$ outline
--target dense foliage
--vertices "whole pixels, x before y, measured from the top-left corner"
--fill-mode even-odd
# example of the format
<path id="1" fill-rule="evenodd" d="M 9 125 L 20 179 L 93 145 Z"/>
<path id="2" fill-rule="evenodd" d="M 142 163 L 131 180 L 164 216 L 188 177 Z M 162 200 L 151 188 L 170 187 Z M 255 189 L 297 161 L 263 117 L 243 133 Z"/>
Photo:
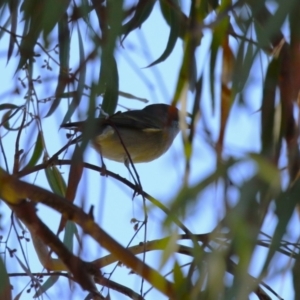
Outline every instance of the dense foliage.
<path id="1" fill-rule="evenodd" d="M 300 2 L 296 0 L 220 0 L 183 1 L 171 0 L 146 0 L 133 1 L 111 0 L 70 1 L 66 0 L 1 0 L 0 5 L 0 32 L 3 66 L 14 72 L 1 71 L 1 77 L 11 74 L 11 86 L 0 85 L 1 136 L 0 143 L 0 190 L 2 218 L 11 210 L 13 214 L 8 224 L 1 224 L 0 299 L 22 298 L 26 290 L 39 297 L 58 287 L 60 277 L 67 277 L 82 288 L 85 296 L 96 299 L 110 299 L 111 290 L 119 298 L 121 294 L 133 299 L 151 299 L 151 293 L 146 292 L 143 281 L 138 288 L 126 285 L 126 279 L 115 282 L 101 270 L 112 263 L 124 264 L 138 276 L 170 299 L 282 299 L 281 292 L 300 300 L 299 221 L 296 217 L 300 191 L 299 172 L 300 156 L 298 142 L 299 126 L 300 50 Z M 161 55 L 151 61 L 147 68 L 154 68 L 170 59 L 179 40 L 183 47 L 182 55 L 176 58 L 180 65 L 176 83 L 173 87 L 172 103 L 180 105 L 182 111 L 189 110 L 191 128 L 183 137 L 184 180 L 178 183 L 179 191 L 168 205 L 148 194 L 139 183 L 138 177 L 132 182 L 101 166 L 85 162 L 83 154 L 91 137 L 86 131 L 81 142 L 72 147 L 72 136 L 65 145 L 52 151 L 60 124 L 70 121 L 74 116 L 92 119 L 102 113 L 109 115 L 115 112 L 120 97 L 144 101 L 132 91 L 120 91 L 120 67 L 118 51 L 127 52 L 126 42 L 134 33 L 142 30 L 156 10 L 160 12 L 169 35 Z M 86 170 L 92 170 L 111 178 L 130 189 L 132 194 L 141 196 L 144 202 L 144 221 L 132 220 L 136 232 L 144 232 L 144 242 L 125 248 L 93 219 L 93 207 L 73 205 L 74 200 L 82 194 L 77 187 L 86 177 Z M 238 120 L 242 110 L 254 101 L 259 102 L 259 121 L 252 127 L 260 129 L 256 150 L 237 153 L 227 151 L 226 136 L 247 128 L 228 127 L 229 118 Z M 189 214 L 208 190 L 212 193 L 217 189 L 216 197 L 224 213 L 210 233 L 195 232 L 185 224 Z M 190 184 L 191 169 L 199 171 L 193 160 L 200 131 L 215 159 L 214 171 Z M 148 240 L 147 231 L 149 203 L 166 214 L 161 224 L 171 235 L 162 239 Z M 172 258 L 171 276 L 166 277 L 157 264 L 150 267 L 144 256 L 155 250 L 162 251 L 161 266 Z M 99 257 L 95 260 L 81 256 L 81 250 L 89 245 L 85 235 L 92 237 L 100 247 L 108 251 L 108 255 Z M 45 272 L 33 273 L 24 253 L 24 242 L 32 243 Z M 62 217 L 55 221 L 56 229 L 50 230 L 42 216 L 36 211 L 37 203 L 55 209 Z M 284 277 L 288 273 L 291 279 L 289 287 L 275 288 L 264 280 L 278 275 Z M 252 165 L 243 179 L 232 175 L 239 167 Z M 209 123 L 210 118 L 217 118 L 217 135 L 212 135 Z M 17 264 L 23 272 L 15 274 L 10 273 L 10 264 Z M 261 266 L 255 276 L 249 273 L 253 265 Z M 265 231 L 270 217 L 275 221 L 272 229 Z M 65 150 L 70 147 L 74 150 L 70 158 L 65 158 Z M 211 36 L 207 49 L 202 48 L 207 34 Z M 205 67 L 199 68 L 199 60 L 206 56 Z M 157 36 L 146 37 L 153 44 L 160 33 L 158 29 Z M 204 98 L 209 100 L 209 109 L 203 109 Z M 263 80 L 253 81 L 257 73 L 261 73 Z M 24 276 L 32 283 L 30 288 L 26 287 Z M 256 254 L 260 249 L 265 249 L 263 257 Z M 11 231 L 16 232 L 17 239 L 13 240 Z M 64 280 L 64 289 L 72 289 Z M 253 86 L 261 92 L 254 95 Z M 145 50 L 142 45 L 136 52 Z M 64 239 L 57 235 L 64 232 Z"/>

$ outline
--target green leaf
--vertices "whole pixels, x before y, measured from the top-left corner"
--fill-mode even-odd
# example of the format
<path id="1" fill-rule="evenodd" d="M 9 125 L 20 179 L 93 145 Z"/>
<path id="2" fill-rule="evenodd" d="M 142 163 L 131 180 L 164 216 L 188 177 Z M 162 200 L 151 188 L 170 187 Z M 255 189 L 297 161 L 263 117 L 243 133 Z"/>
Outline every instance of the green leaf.
<path id="1" fill-rule="evenodd" d="M 102 31 L 106 38 L 106 42 L 103 46 L 103 50 L 101 54 L 101 65 L 98 82 L 97 86 L 93 86 L 93 92 L 96 92 L 96 95 L 103 94 L 102 110 L 109 114 L 113 114 L 116 108 L 117 103 L 118 99 L 119 81 L 118 71 L 116 62 L 114 56 L 114 52 L 115 48 L 116 40 L 122 31 L 122 23 L 124 15 L 123 8 L 123 0 L 116 0 L 114 1 L 108 1 L 107 4 L 107 24 L 102 26 Z M 90 102 L 89 112 L 92 113 L 91 109 L 93 108 L 94 104 Z M 101 24 L 101 17 L 98 13 L 99 24 Z M 92 99 L 95 95 L 93 95 Z"/>
<path id="2" fill-rule="evenodd" d="M 106 81 L 106 87 L 101 108 L 103 111 L 110 115 L 113 114 L 116 108 L 118 101 L 119 90 L 118 92 L 119 84 L 119 79 L 117 65 L 114 57 L 112 57 L 110 61 L 110 71 L 107 73 L 105 77 Z"/>
<path id="3" fill-rule="evenodd" d="M 180 267 L 177 261 L 176 260 L 173 268 L 174 270 L 174 282 L 176 285 L 177 287 L 177 283 L 179 285 L 181 285 L 184 280 L 184 276 Z"/>
<path id="4" fill-rule="evenodd" d="M 3 35 L 6 34 L 8 33 L 3 29 L 6 28 L 7 28 L 11 22 L 11 18 L 12 17 L 8 16 L 6 21 L 3 26 L 0 27 L 0 39 L 2 39 Z M 0 20 L 1 18 L 1 13 L 0 15 Z"/>
<path id="5" fill-rule="evenodd" d="M 269 249 L 269 251 L 262 270 L 261 273 L 264 275 L 269 265 L 276 252 L 280 247 L 282 238 L 286 232 L 288 225 L 295 210 L 296 205 L 299 205 L 300 183 L 299 178 L 289 190 L 288 190 L 275 199 L 276 207 L 276 214 L 278 218 L 278 222 L 273 235 Z"/>
<path id="6" fill-rule="evenodd" d="M 176 27 L 178 27 L 178 35 L 181 39 L 185 39 L 185 37 L 189 22 L 189 20 L 185 14 L 182 11 L 179 5 L 177 0 L 160 0 L 159 2 L 163 16 L 168 25 L 172 28 L 172 26 L 176 25 Z M 175 23 L 174 25 L 174 20 L 176 20 L 176 24 Z"/>
<path id="7" fill-rule="evenodd" d="M 216 183 L 219 179 L 223 178 L 227 175 L 228 169 L 234 165 L 238 161 L 230 159 L 221 165 L 221 163 L 217 166 L 216 171 L 213 172 L 208 176 L 204 179 L 200 181 L 196 184 L 190 187 L 185 185 L 180 190 L 177 195 L 171 202 L 170 214 L 167 217 L 165 223 L 167 225 L 171 223 L 172 214 L 178 217 L 184 216 L 190 204 L 194 202 L 197 198 L 200 193 L 202 192 L 209 186 Z"/>
<path id="8" fill-rule="evenodd" d="M 66 184 L 61 174 L 56 166 L 52 166 L 45 169 L 45 171 L 46 177 L 50 187 L 54 193 L 63 197 L 65 196 L 66 190 Z"/>
<path id="9" fill-rule="evenodd" d="M 122 39 L 122 41 L 124 41 L 128 34 L 133 30 L 141 27 L 143 23 L 147 20 L 151 13 L 155 4 L 156 0 L 147 0 L 149 1 L 140 0 L 137 4 L 135 10 L 134 16 L 125 24 L 124 24 L 122 28 L 122 32 L 124 35 Z"/>
<path id="10" fill-rule="evenodd" d="M 68 220 L 66 224 L 65 229 L 63 241 L 63 244 L 67 247 L 69 251 L 73 252 L 74 240 L 74 236 L 78 233 L 77 228 L 74 222 Z"/>
<path id="11" fill-rule="evenodd" d="M 249 153 L 249 157 L 256 163 L 258 167 L 258 171 L 257 173 L 261 179 L 265 181 L 271 189 L 272 191 L 272 195 L 275 191 L 279 191 L 281 188 L 281 175 L 279 169 L 272 163 L 268 160 L 266 160 L 263 156 L 256 153 Z"/>
<path id="12" fill-rule="evenodd" d="M 1 121 L 1 125 L 4 126 L 5 129 L 9 130 L 11 129 L 10 126 L 9 120 L 10 120 L 12 112 L 12 110 L 7 111 L 5 114 L 3 114 Z"/>
<path id="13" fill-rule="evenodd" d="M 174 280 L 174 284 L 176 293 L 176 299 L 189 299 L 188 294 L 189 296 L 188 284 L 187 280 L 184 275 L 180 266 L 177 261 L 175 261 L 173 269 Z"/>
<path id="14" fill-rule="evenodd" d="M 77 89 L 72 100 L 72 101 L 69 106 L 67 112 L 64 117 L 62 123 L 63 124 L 69 121 L 76 109 L 79 105 L 81 101 L 83 93 L 85 87 L 86 73 L 86 64 L 82 63 L 80 66 L 79 76 L 78 81 Z M 80 30 L 79 25 L 77 27 L 78 39 L 79 57 L 79 61 L 81 62 L 85 62 L 85 55 L 83 42 Z"/>
<path id="15" fill-rule="evenodd" d="M 274 58 L 269 65 L 268 68 L 264 84 L 262 104 L 261 111 L 261 134 L 262 154 L 270 158 L 275 158 L 276 142 L 277 144 L 276 137 L 274 136 L 275 104 L 275 99 L 276 91 L 278 84 L 280 68 L 280 59 Z"/>
<path id="16" fill-rule="evenodd" d="M 9 8 L 10 12 L 11 24 L 10 32 L 11 32 L 10 36 L 10 40 L 8 50 L 7 61 L 8 63 L 10 59 L 13 52 L 15 42 L 16 42 L 15 36 L 17 28 L 18 15 L 18 11 L 19 1 L 17 0 L 13 0 L 9 1 Z M 5 25 L 4 27 L 6 27 Z"/>
<path id="17" fill-rule="evenodd" d="M 3 262 L 2 258 L 0 256 L 0 279 L 1 277 L 0 284 L 0 299 L 3 299 L 8 300 L 12 299 L 11 291 L 11 287 L 9 279 L 5 265 Z"/>
<path id="18" fill-rule="evenodd" d="M 212 110 L 214 113 L 215 109 L 215 71 L 217 56 L 219 50 L 222 46 L 227 34 L 227 30 L 229 25 L 229 21 L 227 17 L 221 21 L 215 29 L 214 31 L 210 49 L 211 49 L 210 64 L 210 86 L 212 105 Z"/>
<path id="19" fill-rule="evenodd" d="M 6 103 L 4 104 L 0 104 L 0 110 L 13 109 L 19 109 L 23 107 L 23 106 L 21 107 L 10 103 Z"/>
<path id="20" fill-rule="evenodd" d="M 236 93 L 241 92 L 242 92 L 248 79 L 250 73 L 250 69 L 252 68 L 254 60 L 258 53 L 259 49 L 255 47 L 250 43 L 242 41 L 237 53 L 236 62 L 234 65 L 234 69 L 232 74 L 233 76 L 233 89 Z"/>
<path id="21" fill-rule="evenodd" d="M 40 158 L 42 154 L 44 148 L 43 145 L 43 137 L 41 132 L 39 130 L 37 137 L 35 147 L 31 158 L 28 163 L 25 167 L 24 169 L 29 168 L 30 168 L 36 165 L 36 164 Z"/>
<path id="22" fill-rule="evenodd" d="M 212 111 L 214 114 L 215 110 L 215 69 L 217 56 L 219 48 L 219 44 L 217 42 L 215 38 L 215 36 L 214 35 L 212 40 L 211 47 L 211 51 L 209 69 L 210 87 L 211 96 L 212 106 Z"/>
<path id="23" fill-rule="evenodd" d="M 19 128 L 18 126 L 17 129 L 10 127 L 10 125 L 9 120 L 13 118 L 19 111 L 19 110 L 23 108 L 23 106 L 16 106 L 12 105 L 13 108 L 8 110 L 7 112 L 3 114 L 0 125 L 4 126 L 7 130 L 11 130 L 15 131 L 20 129 Z M 8 109 L 9 105 L 9 104 L 6 105 L 8 106 L 2 109 Z M 5 105 L 7 104 L 2 104 Z"/>
<path id="24" fill-rule="evenodd" d="M 55 93 L 55 98 L 46 116 L 47 117 L 51 115 L 55 111 L 58 106 L 60 102 L 60 98 L 64 98 L 62 96 L 67 84 L 69 83 L 69 66 L 70 44 L 71 40 L 70 36 L 70 32 L 68 24 L 68 16 L 65 12 L 62 18 L 58 24 L 58 34 L 59 58 L 60 68 L 59 73 L 58 82 Z M 64 93 L 67 94 L 69 93 Z"/>
<path id="25" fill-rule="evenodd" d="M 145 98 L 138 97 L 130 93 L 120 91 L 118 92 L 119 96 L 121 96 L 125 98 L 130 99 L 138 100 L 144 103 L 148 103 L 150 101 Z"/>
<path id="26" fill-rule="evenodd" d="M 168 57 L 172 52 L 179 36 L 180 28 L 180 21 L 178 20 L 178 16 L 174 9 L 170 7 L 169 12 L 170 28 L 170 32 L 167 45 L 166 48 L 160 57 L 149 65 L 149 66 L 146 67 L 149 67 L 153 66 L 163 61 L 168 58 Z"/>
<path id="27" fill-rule="evenodd" d="M 295 295 L 294 299 L 300 299 L 300 284 L 299 286 L 300 278 L 300 257 L 298 254 L 295 260 L 295 263 L 293 267 L 293 284 Z"/>
<path id="28" fill-rule="evenodd" d="M 56 275 L 52 275 L 39 287 L 33 297 L 33 298 L 37 298 L 39 297 L 52 287 L 58 280 L 59 278 L 60 277 Z"/>
<path id="29" fill-rule="evenodd" d="M 88 16 L 90 12 L 94 10 L 95 8 L 94 6 L 89 4 L 89 1 L 85 0 L 84 0 L 77 6 L 74 2 L 73 10 L 71 14 L 70 15 L 70 21 L 73 22 L 74 22 L 82 18 L 89 26 Z"/>
<path id="30" fill-rule="evenodd" d="M 28 59 L 32 59 L 34 54 L 34 48 L 36 44 L 38 37 L 42 32 L 44 40 L 47 40 L 47 37 L 54 27 L 60 21 L 67 9 L 69 5 L 70 0 L 46 0 L 42 1 L 36 0 L 24 0 L 20 10 L 24 13 L 25 25 L 24 29 L 29 28 L 28 33 L 26 30 L 20 45 L 20 60 L 17 69 L 18 70 L 22 68 Z"/>

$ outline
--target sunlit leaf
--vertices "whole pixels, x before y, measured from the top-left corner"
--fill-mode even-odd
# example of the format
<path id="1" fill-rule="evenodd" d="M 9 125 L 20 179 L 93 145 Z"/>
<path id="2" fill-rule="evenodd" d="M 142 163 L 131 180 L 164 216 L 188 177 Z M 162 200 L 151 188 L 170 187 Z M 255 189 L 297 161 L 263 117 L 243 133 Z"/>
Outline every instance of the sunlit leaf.
<path id="1" fill-rule="evenodd" d="M 184 275 L 182 270 L 177 261 L 175 261 L 173 269 L 174 270 L 173 274 L 174 278 L 174 281 L 176 285 L 176 294 L 178 298 L 178 299 L 182 299 L 188 294 L 187 287 L 188 289 L 186 277 Z"/>
<path id="2" fill-rule="evenodd" d="M 49 167 L 45 169 L 45 172 L 47 180 L 53 192 L 60 196 L 64 197 L 66 193 L 66 184 L 61 174 L 56 166 L 52 166 L 54 167 Z"/>

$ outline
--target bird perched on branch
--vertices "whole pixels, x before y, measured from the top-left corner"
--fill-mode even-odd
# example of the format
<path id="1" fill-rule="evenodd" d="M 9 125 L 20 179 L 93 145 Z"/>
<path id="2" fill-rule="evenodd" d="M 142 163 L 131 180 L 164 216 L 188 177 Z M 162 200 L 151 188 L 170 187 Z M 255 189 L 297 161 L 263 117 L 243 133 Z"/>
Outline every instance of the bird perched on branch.
<path id="1" fill-rule="evenodd" d="M 86 121 L 61 124 L 61 127 L 73 129 L 80 132 L 84 132 L 88 130 L 91 135 L 92 143 L 95 149 L 104 157 L 111 160 L 124 163 L 128 167 L 130 160 L 135 163 L 149 162 L 159 157 L 168 150 L 179 132 L 179 111 L 175 106 L 164 104 L 151 104 L 140 110 L 133 110 L 122 112 L 118 112 L 106 118 L 101 118 L 89 123 Z"/>

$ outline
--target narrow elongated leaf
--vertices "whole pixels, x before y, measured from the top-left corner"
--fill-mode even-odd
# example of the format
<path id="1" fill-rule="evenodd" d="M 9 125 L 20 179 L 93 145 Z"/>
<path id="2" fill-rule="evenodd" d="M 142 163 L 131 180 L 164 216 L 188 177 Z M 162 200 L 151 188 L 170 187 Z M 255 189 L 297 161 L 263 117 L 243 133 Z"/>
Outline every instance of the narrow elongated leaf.
<path id="1" fill-rule="evenodd" d="M 183 299 L 186 297 L 184 296 L 188 294 L 188 286 L 186 277 L 184 275 L 182 270 L 177 261 L 176 260 L 173 268 L 174 272 L 174 281 L 176 288 L 176 295 L 178 298 L 176 299 Z"/>
<path id="2" fill-rule="evenodd" d="M 233 166 L 237 162 L 232 159 L 226 162 L 226 164 L 219 164 L 215 171 L 205 178 L 193 186 L 189 187 L 185 185 L 183 186 L 175 198 L 171 202 L 170 214 L 168 215 L 166 220 L 166 224 L 170 224 L 173 215 L 180 216 L 184 215 L 190 203 L 193 203 L 197 198 L 199 194 L 205 190 L 208 186 L 216 183 L 219 179 L 224 177 L 227 173 L 229 168 Z"/>
<path id="3" fill-rule="evenodd" d="M 9 1 L 9 6 L 11 21 L 11 27 L 10 31 L 11 31 L 9 44 L 7 57 L 7 61 L 8 63 L 10 59 L 13 52 L 15 41 L 15 36 L 17 28 L 18 12 L 18 7 L 19 1 L 17 0 L 13 0 Z"/>
<path id="4" fill-rule="evenodd" d="M 244 88 L 249 76 L 252 65 L 255 58 L 258 53 L 258 48 L 253 46 L 251 43 L 247 43 L 243 41 L 242 40 L 240 47 L 238 48 L 238 52 L 236 58 L 236 63 L 234 64 L 234 68 L 232 76 L 233 85 L 233 89 L 236 93 L 241 92 Z M 245 50 L 247 52 L 244 54 Z"/>
<path id="5" fill-rule="evenodd" d="M 84 90 L 86 77 L 86 65 L 87 64 L 83 63 L 80 66 L 80 68 L 78 82 L 77 93 L 77 97 L 75 96 L 74 98 L 76 103 L 74 104 L 78 105 L 82 96 Z M 78 24 L 77 28 L 78 38 L 78 42 L 79 54 L 80 62 L 83 62 L 85 61 L 85 50 L 84 52 L 85 47 L 84 47 L 81 33 L 81 29 Z"/>
<path id="6" fill-rule="evenodd" d="M 144 103 L 148 103 L 150 101 L 145 98 L 142 98 L 134 95 L 130 93 L 119 91 L 119 96 L 121 96 L 125 98 L 130 99 L 138 100 Z"/>
<path id="7" fill-rule="evenodd" d="M 223 47 L 224 40 L 226 39 L 227 35 L 227 31 L 229 24 L 229 19 L 226 17 L 221 21 L 215 29 L 213 34 L 213 38 L 211 44 L 210 71 L 210 86 L 212 105 L 212 110 L 214 113 L 215 109 L 215 72 L 217 56 L 219 50 L 222 45 Z"/>
<path id="8" fill-rule="evenodd" d="M 221 118 L 219 136 L 217 144 L 217 151 L 220 156 L 222 153 L 224 139 L 226 126 L 229 115 L 230 109 L 232 105 L 232 91 L 226 85 L 222 84 L 221 89 Z"/>
<path id="9" fill-rule="evenodd" d="M 11 291 L 11 287 L 9 279 L 6 268 L 3 262 L 1 256 L 0 258 L 0 279 L 1 277 L 0 284 L 0 299 L 7 300 L 13 299 L 12 298 Z"/>
<path id="10" fill-rule="evenodd" d="M 278 217 L 278 222 L 274 232 L 270 247 L 269 246 L 269 251 L 267 256 L 261 273 L 264 274 L 268 268 L 270 263 L 276 252 L 280 247 L 282 238 L 286 232 L 287 227 L 291 219 L 292 215 L 295 210 L 297 203 L 299 203 L 300 185 L 299 178 L 287 192 L 283 192 L 276 200 L 276 214 Z"/>
<path id="11" fill-rule="evenodd" d="M 123 0 L 107 1 L 107 8 L 101 5 L 101 9 L 96 10 L 100 27 L 103 33 L 103 37 L 105 41 L 101 55 L 101 66 L 100 68 L 98 84 L 92 87 L 90 101 L 89 112 L 93 114 L 92 110 L 96 103 L 92 103 L 91 100 L 96 98 L 97 95 L 103 95 L 102 110 L 109 115 L 114 113 L 118 100 L 119 82 L 118 70 L 114 55 L 116 40 L 122 32 L 122 22 L 124 17 L 123 4 Z M 101 17 L 103 13 L 107 13 L 107 23 L 102 22 Z M 96 0 L 92 1 L 96 5 Z"/>
<path id="12" fill-rule="evenodd" d="M 89 1 L 85 0 L 84 0 L 77 6 L 74 2 L 73 10 L 71 14 L 70 15 L 70 21 L 73 22 L 74 22 L 82 18 L 83 20 L 87 22 L 88 16 L 90 12 L 94 10 L 94 6 L 92 5 L 90 5 Z"/>
<path id="13" fill-rule="evenodd" d="M 275 150 L 275 142 L 276 144 L 274 133 L 275 104 L 275 96 L 276 90 L 278 83 L 278 81 L 280 62 L 278 59 L 274 58 L 270 64 L 267 72 L 264 84 L 263 97 L 262 103 L 261 126 L 261 134 L 262 154 L 270 158 L 274 158 Z"/>
<path id="14" fill-rule="evenodd" d="M 151 13 L 155 4 L 156 0 L 150 0 L 146 1 L 142 0 L 139 0 L 139 1 L 136 6 L 135 10 L 134 15 L 127 23 L 123 25 L 122 29 L 122 33 L 124 34 L 122 41 L 124 41 L 128 34 L 133 30 L 141 27 L 143 23 L 147 20 Z"/>
<path id="15" fill-rule="evenodd" d="M 64 117 L 62 122 L 63 124 L 69 121 L 76 109 L 79 105 L 81 101 L 83 93 L 85 87 L 86 73 L 86 64 L 82 63 L 80 66 L 78 82 L 77 89 L 72 100 Z M 85 54 L 84 49 L 83 42 L 79 26 L 78 26 L 77 30 L 78 34 L 78 44 L 79 52 L 80 62 L 84 62 L 85 60 Z"/>
<path id="16" fill-rule="evenodd" d="M 103 101 L 101 107 L 102 108 L 104 112 L 108 113 L 109 115 L 113 113 L 115 110 L 118 100 L 119 91 L 118 93 L 119 81 L 119 79 L 117 65 L 114 57 L 112 57 L 110 65 L 110 71 L 106 76 L 107 83 L 106 85 L 106 89 L 104 94 Z"/>
<path id="17" fill-rule="evenodd" d="M 10 103 L 3 103 L 5 104 L 0 104 L 0 110 L 13 109 L 17 109 L 18 107 L 18 109 L 21 107 Z"/>
<path id="18" fill-rule="evenodd" d="M 49 167 L 45 169 L 46 178 L 47 178 L 49 185 L 53 192 L 60 196 L 64 197 L 66 193 L 66 184 L 61 174 L 56 166 L 52 166 L 54 167 Z"/>
<path id="19" fill-rule="evenodd" d="M 76 192 L 82 175 L 83 169 L 83 149 L 77 145 L 76 146 L 72 157 L 72 161 L 69 174 L 68 183 L 66 194 L 66 199 L 73 202 L 75 198 Z"/>
<path id="20" fill-rule="evenodd" d="M 213 37 L 213 38 L 210 49 L 211 51 L 210 56 L 209 73 L 210 83 L 210 87 L 212 106 L 212 110 L 214 114 L 215 111 L 215 69 L 218 51 L 219 49 L 219 45 L 216 40 L 214 36 Z"/>
<path id="21" fill-rule="evenodd" d="M 297 256 L 295 263 L 293 267 L 293 284 L 295 295 L 295 299 L 300 299 L 300 284 L 299 286 L 300 279 L 300 256 Z"/>
<path id="22" fill-rule="evenodd" d="M 164 51 L 160 57 L 149 65 L 149 66 L 146 67 L 150 67 L 162 62 L 169 57 L 169 56 L 172 52 L 175 46 L 177 40 L 179 36 L 180 28 L 180 23 L 178 19 L 178 15 L 175 13 L 174 9 L 170 8 L 169 14 L 170 16 L 170 32 L 167 45 Z"/>
<path id="23" fill-rule="evenodd" d="M 60 68 L 59 73 L 58 82 L 55 93 L 55 98 L 46 116 L 47 117 L 51 115 L 55 111 L 59 104 L 63 94 L 66 87 L 69 82 L 69 65 L 70 47 L 70 43 L 71 39 L 70 36 L 70 32 L 68 24 L 68 16 L 65 12 L 63 16 L 58 23 L 58 34 L 59 58 Z"/>
<path id="24" fill-rule="evenodd" d="M 40 34 L 43 33 L 44 40 L 46 40 L 48 35 L 54 27 L 59 22 L 66 11 L 69 5 L 70 0 L 46 0 L 42 1 L 36 0 L 24 0 L 20 10 L 24 13 L 24 18 L 26 23 L 25 27 L 29 28 L 29 29 L 26 35 L 22 40 L 20 46 L 20 60 L 18 65 L 17 70 L 21 69 L 25 63 L 29 58 L 32 59 L 34 54 L 34 47 Z"/>
<path id="25" fill-rule="evenodd" d="M 67 221 L 65 228 L 65 231 L 63 241 L 64 245 L 72 252 L 73 252 L 74 238 L 74 236 L 78 233 L 77 228 L 74 222 L 70 221 Z"/>
<path id="26" fill-rule="evenodd" d="M 1 125 L 4 126 L 5 129 L 10 130 L 11 130 L 9 120 L 11 119 L 12 115 L 12 110 L 8 110 L 5 114 L 3 114 L 1 121 Z"/>
<path id="27" fill-rule="evenodd" d="M 11 22 L 11 18 L 12 17 L 8 16 L 6 22 L 3 24 L 4 25 L 0 27 L 0 39 L 2 39 L 3 35 L 8 33 L 7 32 L 5 29 L 8 28 L 8 27 Z M 0 19 L 1 17 L 1 12 L 0 14 Z"/>
<path id="28" fill-rule="evenodd" d="M 52 276 L 51 276 L 43 283 L 41 287 L 39 287 L 33 297 L 33 298 L 37 298 L 41 296 L 47 291 L 58 281 L 59 277 L 59 276 L 54 275 Z"/>
<path id="29" fill-rule="evenodd" d="M 189 23 L 189 21 L 187 17 L 182 11 L 179 5 L 177 0 L 161 0 L 159 1 L 162 13 L 165 20 L 168 24 L 170 27 L 174 26 L 174 20 L 176 20 L 177 24 L 175 25 L 179 28 L 178 32 L 178 36 L 182 39 L 185 39 L 186 30 L 187 30 Z"/>
<path id="30" fill-rule="evenodd" d="M 43 138 L 41 132 L 39 132 L 37 136 L 36 142 L 32 156 L 29 161 L 27 165 L 26 165 L 24 169 L 30 168 L 36 165 L 36 164 L 40 158 L 42 154 L 44 148 L 43 147 Z"/>

